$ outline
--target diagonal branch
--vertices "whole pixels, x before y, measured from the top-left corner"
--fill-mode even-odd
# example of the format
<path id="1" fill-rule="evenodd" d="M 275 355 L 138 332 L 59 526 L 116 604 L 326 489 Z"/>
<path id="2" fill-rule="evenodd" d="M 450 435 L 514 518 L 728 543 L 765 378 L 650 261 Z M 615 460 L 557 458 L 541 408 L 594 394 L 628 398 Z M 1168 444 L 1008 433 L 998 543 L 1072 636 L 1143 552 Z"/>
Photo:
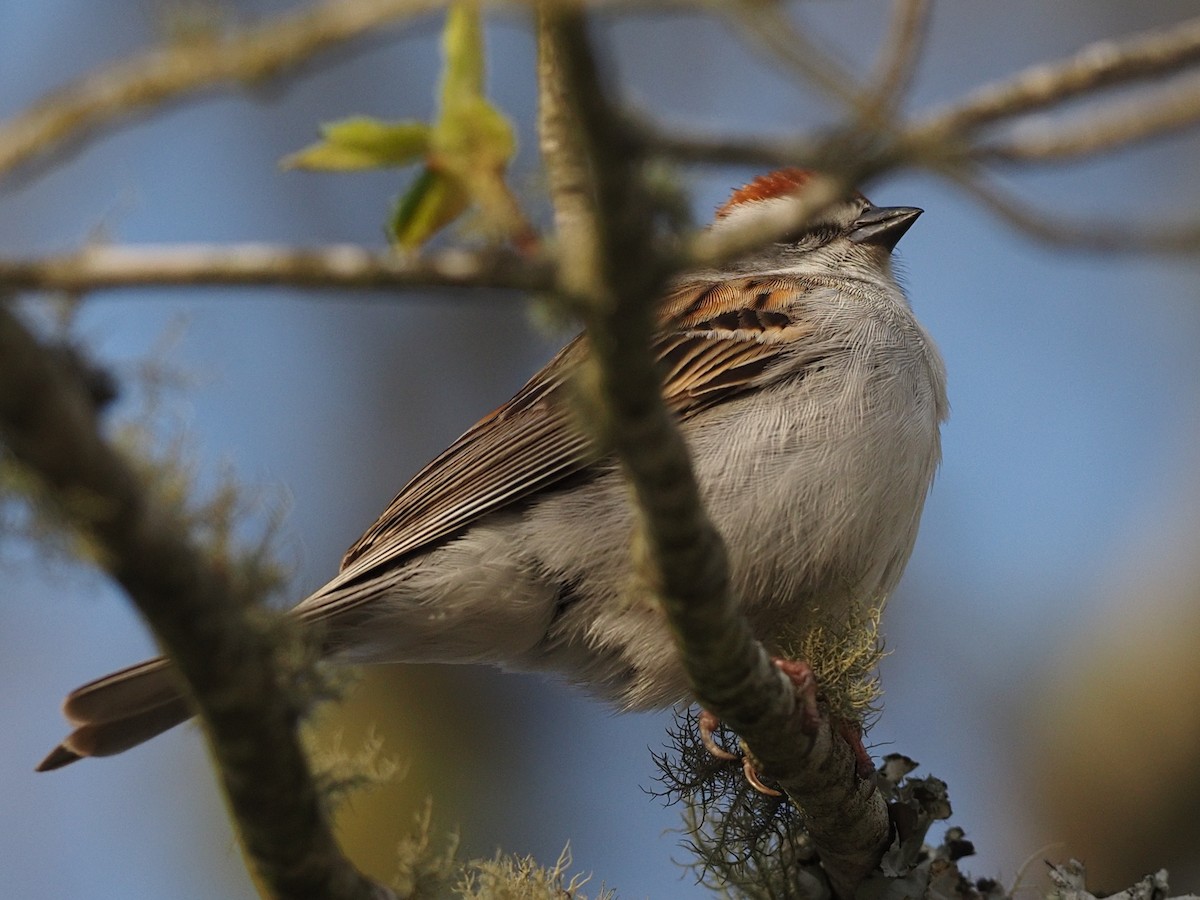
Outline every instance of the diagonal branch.
<path id="1" fill-rule="evenodd" d="M 930 8 L 930 0 L 894 0 L 893 18 L 872 74 L 868 81 L 871 87 L 864 103 L 865 119 L 887 121 L 898 109 L 909 87 L 919 61 L 927 27 Z"/>
<path id="2" fill-rule="evenodd" d="M 273 896 L 383 900 L 392 894 L 366 878 L 340 853 L 295 730 L 301 705 L 285 691 L 278 654 L 281 637 L 254 605 L 254 592 L 219 561 L 207 558 L 197 545 L 179 511 L 145 490 L 140 476 L 101 434 L 97 415 L 77 371 L 67 363 L 67 356 L 44 345 L 23 325 L 6 303 L 0 306 L 0 439 L 15 459 L 64 499 L 61 515 L 97 547 L 104 566 L 129 594 L 182 674 L 191 697 L 203 717 L 224 788 L 245 848 L 264 886 Z"/>
<path id="3" fill-rule="evenodd" d="M 859 184 L 880 173 L 906 165 L 927 168 L 954 182 L 1011 225 L 1039 239 L 1084 250 L 1192 254 L 1200 250 L 1200 225 L 1192 221 L 1154 228 L 1121 221 L 1085 221 L 1060 218 L 1028 206 L 982 180 L 978 164 L 993 161 L 1040 163 L 1093 155 L 1200 124 L 1200 94 L 1193 76 L 1134 101 L 1112 104 L 1069 123 L 1020 123 L 1003 138 L 988 141 L 977 134 L 983 127 L 1110 87 L 1182 72 L 1200 63 L 1200 19 L 1192 19 L 1167 29 L 1088 47 L 1066 60 L 1030 68 L 1005 81 L 979 89 L 969 97 L 913 123 L 869 136 L 834 132 L 815 139 L 689 135 L 642 126 L 643 139 L 654 152 L 678 160 L 722 164 L 738 162 L 774 165 L 797 164 L 812 166 Z M 712 265 L 754 242 L 753 235 L 699 236 L 688 250 L 693 264 Z M 903 59 L 902 45 L 915 40 L 921 4 L 918 0 L 902 0 L 893 40 L 895 60 Z M 760 222 L 758 236 L 768 239 L 787 230 L 783 211 L 776 212 L 776 223 Z"/>
<path id="4" fill-rule="evenodd" d="M 758 645 L 730 590 L 725 549 L 702 504 L 685 444 L 661 398 L 661 382 L 649 347 L 657 296 L 667 272 L 653 236 L 654 212 L 640 178 L 640 155 L 601 89 L 581 9 L 575 4 L 546 2 L 539 9 L 541 136 L 560 240 L 560 293 L 568 295 L 585 319 L 591 349 L 587 382 L 599 399 L 599 437 L 617 453 L 637 501 L 647 580 L 656 588 L 697 700 L 743 736 L 760 762 L 806 813 L 808 827 L 836 893 L 845 898 L 878 863 L 890 830 L 884 800 L 869 782 L 856 778 L 852 750 L 823 723 L 814 735 L 804 732 L 794 690 Z"/>
<path id="5" fill-rule="evenodd" d="M 1193 76 L 1151 92 L 1144 92 L 1132 99 L 1109 103 L 1100 108 L 1064 121 L 1059 117 L 1038 117 L 1018 123 L 1000 140 L 984 144 L 972 152 L 975 159 L 1027 163 L 1062 162 L 1119 150 L 1136 143 L 1200 125 L 1200 77 Z"/>
<path id="6" fill-rule="evenodd" d="M 230 86 L 248 86 L 293 71 L 319 53 L 341 45 L 399 19 L 406 19 L 445 5 L 441 0 L 348 0 L 344 2 L 321 2 L 301 12 L 278 15 L 253 27 L 223 35 L 205 36 L 158 47 L 94 72 L 51 93 L 24 112 L 0 124 L 0 180 L 22 165 L 77 147 L 106 128 L 190 96 Z"/>
<path id="7" fill-rule="evenodd" d="M 863 108 L 879 104 L 884 82 L 902 85 L 911 75 L 925 13 L 923 0 L 900 0 L 889 43 L 876 67 L 874 99 L 842 97 L 851 113 L 876 130 L 875 141 L 860 140 L 849 149 L 845 133 L 836 132 L 819 137 L 691 134 L 642 125 L 643 140 L 658 154 L 681 161 L 712 164 L 811 165 L 824 169 L 853 149 L 858 172 L 868 174 L 906 164 L 933 168 L 967 159 L 997 159 L 1032 162 L 1094 154 L 1200 123 L 1200 105 L 1194 79 L 1161 90 L 1149 97 L 1109 107 L 1064 129 L 1049 123 L 994 142 L 977 142 L 977 131 L 1002 120 L 1012 119 L 1109 87 L 1156 79 L 1200 65 L 1200 18 L 1122 40 L 1097 43 L 1062 61 L 1034 66 L 1006 80 L 982 87 L 967 97 L 901 127 L 880 125 L 880 115 L 864 118 Z"/>
<path id="8" fill-rule="evenodd" d="M 859 105 L 862 97 L 856 75 L 818 41 L 812 39 L 789 18 L 787 5 L 757 0 L 735 0 L 730 3 L 711 4 L 718 10 L 751 41 L 767 51 L 792 71 L 818 88 L 827 95 L 852 109 Z"/>
<path id="9" fill-rule="evenodd" d="M 1200 17 L 1161 30 L 1149 32 L 1119 41 L 1111 40 L 1092 44 L 1063 62 L 1034 66 L 1003 82 L 986 86 L 946 109 L 930 114 L 909 129 L 909 139 L 920 146 L 934 145 L 949 136 L 961 142 L 983 126 L 1058 104 L 1076 97 L 1109 87 L 1153 79 L 1200 63 Z"/>
<path id="10" fill-rule="evenodd" d="M 650 153 L 680 162 L 713 165 L 747 165 L 773 167 L 796 165 L 807 168 L 819 158 L 821 143 L 810 138 L 779 137 L 762 134 L 748 136 L 741 134 L 719 135 L 697 131 L 686 131 L 678 128 L 666 129 L 648 121 L 639 121 L 640 139 Z"/>
<path id="11" fill-rule="evenodd" d="M 1049 244 L 1098 253 L 1193 254 L 1200 252 L 1200 224 L 1193 222 L 1154 227 L 1129 223 L 1067 219 L 1029 205 L 978 175 L 957 169 L 945 170 L 942 174 L 1000 218 L 1027 235 Z"/>

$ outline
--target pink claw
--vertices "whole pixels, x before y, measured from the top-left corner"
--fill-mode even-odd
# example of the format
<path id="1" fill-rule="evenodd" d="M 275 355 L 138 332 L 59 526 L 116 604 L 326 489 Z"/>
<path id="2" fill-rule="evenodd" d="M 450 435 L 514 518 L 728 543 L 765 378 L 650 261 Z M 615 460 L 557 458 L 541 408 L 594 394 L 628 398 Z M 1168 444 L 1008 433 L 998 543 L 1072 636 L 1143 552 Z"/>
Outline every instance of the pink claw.
<path id="1" fill-rule="evenodd" d="M 723 760 L 736 760 L 737 756 L 719 746 L 713 738 L 713 733 L 720 725 L 719 719 L 712 713 L 702 708 L 698 720 L 698 731 L 703 744 L 712 757 Z"/>
<path id="2" fill-rule="evenodd" d="M 803 725 L 806 733 L 814 734 L 820 723 L 817 693 L 817 682 L 812 669 L 807 662 L 776 657 L 771 658 L 776 667 L 791 680 L 796 689 L 803 707 Z"/>

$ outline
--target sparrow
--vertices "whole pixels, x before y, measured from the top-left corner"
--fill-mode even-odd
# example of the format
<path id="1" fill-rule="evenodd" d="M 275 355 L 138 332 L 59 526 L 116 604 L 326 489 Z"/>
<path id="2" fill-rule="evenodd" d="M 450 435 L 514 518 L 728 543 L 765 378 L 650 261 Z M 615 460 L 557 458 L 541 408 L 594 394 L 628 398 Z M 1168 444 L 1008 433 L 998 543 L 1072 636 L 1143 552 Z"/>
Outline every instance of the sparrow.
<path id="1" fill-rule="evenodd" d="M 774 654 L 784 633 L 795 634 L 858 606 L 882 603 L 897 583 L 913 549 L 922 509 L 940 459 L 940 425 L 948 414 L 945 367 L 932 340 L 916 319 L 892 269 L 892 250 L 923 210 L 911 207 L 877 207 L 855 191 L 797 234 L 717 270 L 693 272 L 674 281 L 660 301 L 655 345 L 666 401 L 687 444 L 706 509 L 727 546 L 731 589 L 756 636 Z M 291 610 L 301 622 L 318 629 L 325 657 L 350 664 L 396 662 L 487 663 L 511 670 L 556 672 L 625 710 L 657 709 L 691 699 L 663 612 L 639 577 L 631 552 L 636 517 L 618 463 L 599 449 L 572 409 L 572 376 L 589 350 L 583 334 L 569 343 L 510 400 L 484 418 L 415 475 L 343 557 L 339 574 Z M 56 769 L 83 757 L 120 754 L 191 717 L 168 660 L 158 658 L 118 671 L 71 691 L 63 709 L 74 730 L 37 768 Z M 803 193 L 813 173 L 792 167 L 763 175 L 736 190 L 716 214 L 712 229 L 732 228 L 748 214 Z"/>

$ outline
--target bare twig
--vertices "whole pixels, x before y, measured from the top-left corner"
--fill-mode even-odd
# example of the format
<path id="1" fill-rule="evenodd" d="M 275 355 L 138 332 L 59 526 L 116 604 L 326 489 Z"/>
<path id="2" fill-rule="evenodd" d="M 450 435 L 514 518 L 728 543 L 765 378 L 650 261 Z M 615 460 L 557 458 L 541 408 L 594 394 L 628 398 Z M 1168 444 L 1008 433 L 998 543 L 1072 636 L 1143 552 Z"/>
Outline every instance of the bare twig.
<path id="1" fill-rule="evenodd" d="M 795 141 L 784 138 L 728 136 L 660 130 L 646 123 L 641 136 L 649 152 L 684 163 L 702 163 L 712 165 L 751 165 L 769 167 L 803 164 L 805 160 L 815 158 L 816 143 L 809 141 Z"/>
<path id="2" fill-rule="evenodd" d="M 904 165 L 938 168 L 970 159 L 1040 160 L 1099 152 L 1195 124 L 1200 117 L 1194 81 L 1151 97 L 1110 109 L 1064 133 L 1051 125 L 1039 125 L 1040 133 L 1014 131 L 1012 138 L 987 144 L 978 144 L 975 132 L 984 125 L 1023 115 L 1099 89 L 1179 72 L 1200 61 L 1200 18 L 1170 28 L 1117 42 L 1098 43 L 1063 61 L 1035 66 L 1005 81 L 984 87 L 965 99 L 904 127 L 881 125 L 874 115 L 871 135 L 834 132 L 822 138 L 687 134 L 643 125 L 643 139 L 654 153 L 683 161 L 713 164 L 809 165 L 828 170 L 851 158 L 859 178 Z M 877 68 L 898 85 L 906 78 L 905 54 L 915 54 L 922 16 L 922 0 L 897 0 L 900 4 L 888 51 Z M 786 45 L 779 52 L 791 52 L 789 39 L 780 38 L 792 25 L 771 27 L 768 20 L 758 16 L 752 20 L 763 37 Z M 860 117 L 868 102 L 861 93 L 854 99 L 838 95 Z M 808 64 L 797 50 L 795 65 Z M 883 75 L 876 75 L 877 90 L 882 89 Z"/>
<path id="3" fill-rule="evenodd" d="M 143 485 L 137 472 L 100 434 L 98 418 L 77 372 L 64 362 L 64 355 L 42 345 L 5 305 L 0 305 L 0 437 L 13 457 L 44 482 L 62 502 L 61 514 L 96 546 L 105 567 L 130 595 L 176 664 L 203 719 L 229 802 L 248 854 L 264 886 L 276 897 L 385 898 L 392 895 L 360 874 L 339 851 L 294 728 L 300 710 L 281 688 L 277 633 L 252 606 L 254 598 L 232 577 L 228 567 L 206 557 L 195 543 L 179 510 L 158 501 Z"/>
<path id="4" fill-rule="evenodd" d="M 24 164 L 77 146 L 106 127 L 196 94 L 230 86 L 249 85 L 295 70 L 320 52 L 336 47 L 399 19 L 407 19 L 444 5 L 444 0 L 326 0 L 302 12 L 279 15 L 254 27 L 222 35 L 198 37 L 157 48 L 94 72 L 47 95 L 23 113 L 0 124 L 0 179 Z"/>
<path id="5" fill-rule="evenodd" d="M 713 9 L 723 14 L 754 43 L 768 51 L 791 70 L 817 87 L 826 94 L 851 109 L 859 109 L 862 102 L 862 96 L 857 78 L 854 73 L 803 32 L 788 16 L 788 6 L 766 0 L 735 0 L 735 2 L 712 4 Z"/>
<path id="6" fill-rule="evenodd" d="M 1193 254 L 1200 251 L 1200 224 L 1193 222 L 1153 228 L 1138 224 L 1068 219 L 1028 205 L 986 180 L 978 173 L 968 173 L 960 169 L 942 171 L 944 175 L 1002 219 L 1026 234 L 1046 243 L 1085 251 L 1111 253 Z"/>
<path id="7" fill-rule="evenodd" d="M 1057 162 L 1114 151 L 1134 143 L 1200 125 L 1200 78 L 1192 77 L 1157 91 L 1130 100 L 1115 102 L 1068 121 L 1047 117 L 1024 121 L 1015 126 L 1003 139 L 982 146 L 971 153 L 975 159 L 994 159 L 1010 162 Z"/>
<path id="8" fill-rule="evenodd" d="M 718 7 L 747 37 L 769 52 L 793 71 L 845 107 L 861 132 L 861 143 L 878 140 L 895 131 L 894 113 L 907 88 L 918 57 L 928 11 L 928 0 L 897 0 L 892 23 L 874 73 L 866 83 L 820 44 L 810 39 L 791 19 L 786 5 L 758 0 L 739 0 Z"/>
<path id="9" fill-rule="evenodd" d="M 552 262 L 506 253 L 453 250 L 414 259 L 388 251 L 372 251 L 356 245 L 335 245 L 313 248 L 299 248 L 261 244 L 230 245 L 88 246 L 73 253 L 29 259 L 0 259 L 0 289 L 86 291 L 126 287 L 224 285 L 289 286 L 314 289 L 439 288 L 464 286 L 531 291 L 547 289 L 553 282 Z"/>
<path id="10" fill-rule="evenodd" d="M 868 81 L 870 87 L 863 103 L 868 120 L 887 120 L 895 114 L 910 84 L 918 63 L 926 31 L 930 6 L 929 0 L 894 0 L 893 17 L 872 74 Z"/>
<path id="11" fill-rule="evenodd" d="M 673 158 L 712 163 L 809 164 L 836 174 L 843 184 L 859 182 L 904 164 L 927 167 L 953 180 L 996 214 L 1024 232 L 1057 245 L 1099 251 L 1193 253 L 1200 249 L 1200 225 L 1191 222 L 1153 229 L 1122 222 L 1074 221 L 1033 209 L 982 180 L 976 161 L 995 160 L 1037 162 L 1091 155 L 1200 123 L 1200 91 L 1194 78 L 1156 93 L 1150 99 L 1110 106 L 1066 128 L 1056 123 L 1036 123 L 992 143 L 981 143 L 973 132 L 979 127 L 1105 87 L 1183 70 L 1200 60 L 1200 18 L 1166 30 L 1117 42 L 1093 45 L 1065 61 L 1036 67 L 1002 83 L 980 90 L 965 101 L 896 132 L 875 131 L 875 141 L 863 140 L 846 152 L 842 150 L 854 138 L 837 132 L 816 140 L 691 136 L 645 129 L 645 141 L 657 152 Z M 790 214 L 780 208 L 747 231 L 696 237 L 686 258 L 696 266 L 714 265 L 788 232 Z M 916 1 L 905 13 L 905 32 L 916 27 Z M 797 205 L 792 211 L 796 225 L 810 214 Z M 817 197 L 806 194 L 805 201 L 816 205 Z"/>

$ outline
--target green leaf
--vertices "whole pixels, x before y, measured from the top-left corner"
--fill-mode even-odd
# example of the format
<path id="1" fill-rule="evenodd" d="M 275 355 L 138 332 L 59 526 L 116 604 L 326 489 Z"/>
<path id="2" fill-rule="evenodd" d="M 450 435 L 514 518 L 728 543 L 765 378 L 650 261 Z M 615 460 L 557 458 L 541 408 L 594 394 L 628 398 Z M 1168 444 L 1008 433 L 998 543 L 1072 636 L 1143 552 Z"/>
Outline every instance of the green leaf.
<path id="1" fill-rule="evenodd" d="M 442 42 L 444 62 L 441 101 L 443 112 L 466 99 L 482 96 L 484 83 L 484 56 L 481 15 L 478 2 L 474 0 L 460 0 L 449 8 Z"/>
<path id="2" fill-rule="evenodd" d="M 483 25 L 479 0 L 455 0 L 448 9 L 442 42 L 443 66 L 440 89 L 440 107 L 434 122 L 385 122 L 358 116 L 322 126 L 322 141 L 284 159 L 284 167 L 331 170 L 357 170 L 424 162 L 424 168 L 398 203 L 389 224 L 393 241 L 402 248 L 418 247 L 473 205 L 478 207 L 484 229 L 497 239 L 510 239 L 519 247 L 534 246 L 537 237 L 504 179 L 507 167 L 517 148 L 514 128 L 508 119 L 487 101 L 483 92 L 485 75 Z"/>
<path id="3" fill-rule="evenodd" d="M 460 181 L 452 175 L 427 168 L 421 173 L 398 203 L 390 224 L 391 236 L 395 244 L 404 249 L 413 249 L 423 244 L 439 230 L 460 215 L 468 206 L 471 198 Z"/>
<path id="4" fill-rule="evenodd" d="M 386 122 L 366 117 L 353 117 L 320 126 L 323 140 L 285 158 L 281 163 L 282 167 L 340 171 L 369 169 L 407 165 L 420 160 L 429 152 L 431 136 L 430 125 L 414 121 Z"/>
<path id="5" fill-rule="evenodd" d="M 489 170 L 504 169 L 516 150 L 516 140 L 512 126 L 508 119 L 486 100 L 480 97 L 469 103 L 461 103 L 453 111 L 447 111 L 435 125 L 431 137 L 431 152 L 446 165 L 463 174 L 484 169 Z"/>

